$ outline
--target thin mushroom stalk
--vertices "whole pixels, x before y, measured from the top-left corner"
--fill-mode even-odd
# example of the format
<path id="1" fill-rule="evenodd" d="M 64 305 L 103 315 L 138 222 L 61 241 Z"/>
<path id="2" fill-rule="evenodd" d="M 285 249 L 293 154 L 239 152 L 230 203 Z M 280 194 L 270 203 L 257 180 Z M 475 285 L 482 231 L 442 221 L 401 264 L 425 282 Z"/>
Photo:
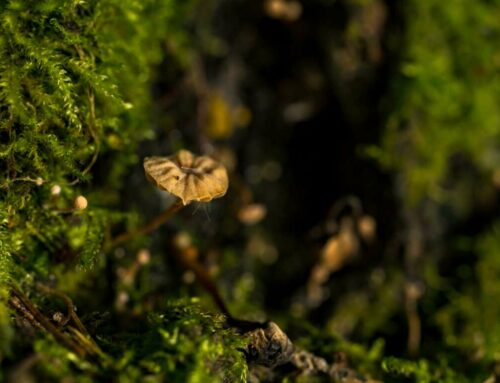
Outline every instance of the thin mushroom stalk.
<path id="1" fill-rule="evenodd" d="M 177 249 L 176 256 L 179 262 L 188 270 L 192 271 L 201 285 L 209 294 L 218 308 L 219 308 L 226 318 L 226 326 L 236 328 L 245 333 L 260 328 L 265 327 L 267 323 L 256 322 L 237 318 L 231 314 L 216 284 L 203 265 L 197 260 L 191 257 L 185 256 L 180 249 Z"/>
<path id="2" fill-rule="evenodd" d="M 109 250 L 138 236 L 142 235 L 147 234 L 155 230 L 164 223 L 185 206 L 180 199 L 177 200 L 165 210 L 143 226 L 134 230 L 120 234 L 109 242 L 105 247 L 105 250 Z"/>

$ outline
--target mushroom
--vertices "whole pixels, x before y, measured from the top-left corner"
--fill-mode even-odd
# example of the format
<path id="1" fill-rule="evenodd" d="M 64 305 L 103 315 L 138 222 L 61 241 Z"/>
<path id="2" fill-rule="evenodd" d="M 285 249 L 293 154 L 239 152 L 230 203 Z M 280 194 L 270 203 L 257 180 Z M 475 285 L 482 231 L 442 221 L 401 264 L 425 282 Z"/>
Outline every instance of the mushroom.
<path id="1" fill-rule="evenodd" d="M 228 179 L 227 172 L 224 166 L 211 158 L 206 156 L 196 156 L 192 153 L 186 150 L 181 150 L 176 154 L 169 157 L 148 157 L 144 159 L 144 166 L 147 178 L 158 187 L 176 196 L 182 200 L 183 205 L 186 205 L 193 201 L 207 202 L 225 195 L 228 187 Z"/>
<path id="2" fill-rule="evenodd" d="M 146 177 L 159 188 L 168 192 L 177 197 L 177 201 L 146 225 L 134 231 L 121 234 L 114 239 L 106 246 L 107 250 L 138 235 L 149 233 L 157 228 L 183 207 L 194 201 L 201 202 L 207 202 L 225 195 L 228 187 L 228 177 L 226 168 L 222 164 L 207 156 L 197 156 L 186 150 L 181 150 L 174 155 L 166 157 L 148 157 L 144 159 L 144 166 Z"/>

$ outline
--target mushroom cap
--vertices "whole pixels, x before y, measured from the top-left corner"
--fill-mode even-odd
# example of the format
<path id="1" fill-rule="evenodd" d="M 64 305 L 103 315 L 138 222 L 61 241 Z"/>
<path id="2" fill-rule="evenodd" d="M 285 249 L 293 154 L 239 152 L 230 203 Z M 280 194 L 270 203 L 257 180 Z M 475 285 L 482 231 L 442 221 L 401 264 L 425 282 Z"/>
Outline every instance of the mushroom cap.
<path id="1" fill-rule="evenodd" d="M 167 157 L 148 157 L 144 159 L 144 167 L 147 178 L 158 187 L 180 198 L 185 206 L 193 201 L 207 202 L 225 195 L 228 187 L 228 177 L 226 169 L 222 164 L 207 156 L 196 156 L 188 150 L 181 150 L 174 155 Z"/>

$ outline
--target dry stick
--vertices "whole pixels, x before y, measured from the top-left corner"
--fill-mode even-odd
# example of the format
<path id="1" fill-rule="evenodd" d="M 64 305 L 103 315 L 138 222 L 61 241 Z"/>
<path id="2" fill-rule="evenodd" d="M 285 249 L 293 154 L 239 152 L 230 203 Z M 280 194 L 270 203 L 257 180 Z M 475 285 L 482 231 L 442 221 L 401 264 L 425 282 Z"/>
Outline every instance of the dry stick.
<path id="1" fill-rule="evenodd" d="M 22 315 L 27 322 L 33 326 L 33 327 L 43 331 L 45 330 L 43 327 L 34 317 L 22 303 L 17 297 L 14 296 L 10 298 L 8 302 L 12 308 L 19 312 L 18 313 Z"/>
<path id="2" fill-rule="evenodd" d="M 78 328 L 78 329 L 69 326 L 67 328 L 77 340 L 76 347 L 81 346 L 83 349 L 83 353 L 77 351 L 67 342 L 62 341 L 63 344 L 67 347 L 83 356 L 87 353 L 91 355 L 103 355 L 104 353 L 90 336 L 76 314 L 71 299 L 64 294 L 51 289 L 45 286 L 38 284 L 37 287 L 41 290 L 59 297 L 64 300 L 68 308 L 68 316 L 74 321 Z M 15 296 L 11 303 L 17 310 L 22 312 L 29 321 L 38 328 L 47 330 L 55 336 L 57 340 L 61 341 L 60 337 L 57 336 L 41 322 L 40 324 L 39 317 L 32 311 L 37 307 L 29 307 L 28 302 L 31 303 L 26 296 L 27 301 L 21 301 L 20 296 Z M 16 295 L 20 293 L 18 290 L 14 291 Z M 67 335 L 63 333 L 59 333 L 63 336 Z M 70 338 L 67 339 L 72 342 Z"/>
<path id="3" fill-rule="evenodd" d="M 184 205 L 180 199 L 173 204 L 168 208 L 152 220 L 149 223 L 138 229 L 118 235 L 118 236 L 111 240 L 108 244 L 104 246 L 105 251 L 109 250 L 121 243 L 128 241 L 133 238 L 137 236 L 151 232 L 157 228 L 165 222 L 175 213 L 180 210 Z"/>
<path id="4" fill-rule="evenodd" d="M 41 284 L 37 283 L 36 287 L 40 290 L 47 294 L 53 295 L 63 300 L 66 305 L 68 313 L 68 318 L 74 320 L 75 324 L 80 331 L 88 335 L 88 333 L 83 325 L 77 316 L 74 309 L 74 305 L 71 299 L 66 295 L 51 288 Z M 77 319 L 75 322 L 74 318 L 76 317 Z"/>
<path id="5" fill-rule="evenodd" d="M 104 356 L 105 354 L 93 340 L 93 339 L 86 335 L 85 335 L 81 332 L 75 328 L 71 326 L 70 325 L 67 329 L 77 340 L 80 345 L 91 355 Z"/>
<path id="6" fill-rule="evenodd" d="M 75 311 L 73 301 L 66 295 L 62 293 L 44 285 L 38 283 L 36 287 L 44 292 L 58 297 L 62 299 L 65 303 L 67 307 L 68 316 L 74 323 L 79 333 L 76 335 L 79 340 L 86 345 L 90 343 L 91 345 L 92 353 L 103 354 L 102 350 L 101 350 L 97 344 L 90 335 L 85 327 L 79 318 Z M 70 328 L 69 329 L 75 334 L 74 329 Z M 86 341 L 81 341 L 83 337 Z"/>
<path id="7" fill-rule="evenodd" d="M 68 297 L 61 293 L 56 292 L 48 287 L 42 285 L 38 283 L 37 282 L 36 286 L 38 289 L 48 294 L 54 295 L 62 299 L 66 305 L 67 307 L 67 314 L 62 322 L 60 319 L 58 322 L 61 328 L 65 326 L 69 323 L 72 318 L 72 317 L 71 313 L 75 310 L 74 309 L 72 302 Z"/>
<path id="8" fill-rule="evenodd" d="M 81 348 L 71 339 L 65 334 L 59 331 L 56 326 L 54 326 L 22 292 L 13 286 L 11 286 L 11 290 L 14 296 L 22 303 L 28 311 L 39 324 L 47 331 L 53 335 L 55 339 L 61 343 L 66 347 L 76 353 L 78 356 L 83 357 L 85 356 L 86 352 Z"/>

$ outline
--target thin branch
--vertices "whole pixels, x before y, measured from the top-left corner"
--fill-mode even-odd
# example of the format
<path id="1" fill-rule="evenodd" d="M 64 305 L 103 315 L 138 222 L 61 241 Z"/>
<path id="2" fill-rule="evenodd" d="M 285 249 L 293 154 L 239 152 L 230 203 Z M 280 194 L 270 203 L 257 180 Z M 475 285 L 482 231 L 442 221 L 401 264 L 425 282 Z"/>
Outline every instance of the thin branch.
<path id="1" fill-rule="evenodd" d="M 168 220 L 171 216 L 184 207 L 184 206 L 181 200 L 177 200 L 177 201 L 156 217 L 145 225 L 135 230 L 123 233 L 112 239 L 104 246 L 104 250 L 108 251 L 120 244 L 128 241 L 140 235 L 146 234 L 152 232 Z"/>
<path id="2" fill-rule="evenodd" d="M 66 305 L 68 313 L 68 318 L 71 319 L 79 331 L 86 336 L 90 337 L 90 335 L 85 327 L 77 315 L 75 311 L 73 301 L 66 295 L 47 286 L 37 283 L 36 287 L 45 293 L 58 297 L 64 301 Z"/>
<path id="3" fill-rule="evenodd" d="M 202 265 L 194 258 L 185 256 L 181 250 L 175 252 L 180 263 L 187 269 L 192 271 L 195 275 L 197 279 L 211 296 L 216 304 L 222 312 L 225 315 L 229 318 L 233 318 L 228 309 L 216 285 L 211 277 L 207 272 L 203 265 Z"/>
<path id="4" fill-rule="evenodd" d="M 72 351 L 81 357 L 85 357 L 86 353 L 81 347 L 65 334 L 62 332 L 46 318 L 30 300 L 27 296 L 15 287 L 11 285 L 11 291 L 13 298 L 17 298 L 18 301 L 16 306 L 16 301 L 11 298 L 11 303 L 15 308 L 19 306 L 19 301 L 24 306 L 27 312 L 48 332 L 59 342 Z M 18 310 L 22 314 L 26 317 L 24 310 Z"/>

